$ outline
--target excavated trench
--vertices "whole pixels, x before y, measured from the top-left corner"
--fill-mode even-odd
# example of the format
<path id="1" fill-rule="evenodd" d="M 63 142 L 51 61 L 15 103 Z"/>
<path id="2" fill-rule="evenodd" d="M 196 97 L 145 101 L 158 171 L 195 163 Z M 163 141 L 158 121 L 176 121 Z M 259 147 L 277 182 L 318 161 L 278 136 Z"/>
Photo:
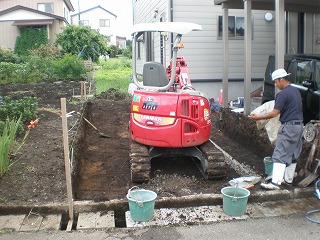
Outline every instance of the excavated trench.
<path id="1" fill-rule="evenodd" d="M 255 122 L 240 114 L 232 112 L 228 109 L 222 109 L 221 114 L 213 114 L 212 119 L 213 123 L 211 137 L 214 143 L 223 149 L 228 157 L 228 168 L 226 178 L 219 180 L 208 181 L 204 179 L 192 160 L 186 158 L 172 159 L 165 159 L 157 158 L 152 161 L 152 178 L 148 183 L 140 184 L 134 184 L 130 182 L 129 145 L 130 138 L 128 128 L 130 101 L 115 90 L 108 92 L 97 99 L 88 101 L 81 108 L 69 103 L 67 107 L 68 112 L 74 110 L 80 113 L 68 119 L 69 127 L 73 133 L 69 142 L 73 148 L 72 155 L 72 169 L 73 191 L 75 199 L 79 204 L 88 200 L 94 203 L 89 210 L 114 210 L 119 227 L 123 224 L 124 213 L 128 208 L 126 196 L 128 189 L 135 186 L 155 191 L 158 195 L 157 207 L 181 207 L 202 205 L 219 204 L 209 199 L 205 198 L 206 194 L 219 195 L 222 188 L 229 185 L 229 181 L 234 178 L 255 174 L 264 177 L 264 169 L 263 158 L 272 154 L 272 147 L 264 131 L 258 131 Z M 71 100 L 72 90 L 77 82 L 68 87 L 61 83 L 35 85 L 1 86 L 1 96 L 12 96 L 17 99 L 22 94 L 16 93 L 17 89 L 21 91 L 25 88 L 24 93 L 39 97 L 41 118 L 39 126 L 32 130 L 26 143 L 21 150 L 21 161 L 13 166 L 11 173 L 7 174 L 0 180 L 2 185 L 7 187 L 0 190 L 1 199 L 7 201 L 0 206 L 0 210 L 3 214 L 22 213 L 28 213 L 32 205 L 34 211 L 44 212 L 67 212 L 66 206 L 46 206 L 46 203 L 66 203 L 66 196 L 64 158 L 62 148 L 60 108 L 60 98 L 65 96 Z M 312 144 L 305 143 L 298 165 L 298 170 L 304 166 Z M 104 138 L 92 127 L 81 118 L 81 113 L 102 132 L 111 136 L 111 138 Z M 262 190 L 258 184 L 251 190 L 252 196 Z M 166 198 L 179 200 L 161 201 Z M 76 211 L 84 211 L 82 206 Z M 71 90 L 66 94 L 66 88 Z M 78 123 L 75 127 L 74 122 Z"/>
<path id="2" fill-rule="evenodd" d="M 152 178 L 149 182 L 140 184 L 131 182 L 130 177 L 129 152 L 129 144 L 130 138 L 128 128 L 130 101 L 101 99 L 97 99 L 88 102 L 82 113 L 88 120 L 102 132 L 111 136 L 110 138 L 102 138 L 97 131 L 83 121 L 83 132 L 80 136 L 75 153 L 77 161 L 74 165 L 74 192 L 77 201 L 90 200 L 96 202 L 100 202 L 118 199 L 126 200 L 126 194 L 131 187 L 136 186 L 157 192 L 158 198 L 167 197 L 179 197 L 203 194 L 219 194 L 222 188 L 229 185 L 231 179 L 246 176 L 259 176 L 264 177 L 264 168 L 263 157 L 271 155 L 273 148 L 264 131 L 259 131 L 254 121 L 241 114 L 232 112 L 228 109 L 223 109 L 220 114 L 215 114 L 211 117 L 213 122 L 211 140 L 220 147 L 227 157 L 227 172 L 226 177 L 220 180 L 205 180 L 191 158 L 157 158 L 152 160 L 151 165 Z M 123 205 L 115 212 L 119 226 L 123 225 L 123 213 L 128 210 L 128 205 Z M 308 153 L 310 146 L 306 144 L 298 167 L 304 167 L 304 160 Z M 252 194 L 257 191 L 263 191 L 258 184 L 251 190 Z"/>

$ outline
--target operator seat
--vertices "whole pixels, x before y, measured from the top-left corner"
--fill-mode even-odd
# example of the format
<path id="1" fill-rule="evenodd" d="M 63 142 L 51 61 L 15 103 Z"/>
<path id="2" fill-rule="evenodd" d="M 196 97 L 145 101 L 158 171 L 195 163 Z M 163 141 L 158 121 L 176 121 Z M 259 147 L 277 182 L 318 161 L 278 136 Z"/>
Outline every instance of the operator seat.
<path id="1" fill-rule="evenodd" d="M 165 69 L 163 65 L 157 62 L 145 62 L 143 66 L 143 85 L 145 86 L 162 87 L 167 85 L 169 81 L 167 76 L 166 73 Z"/>

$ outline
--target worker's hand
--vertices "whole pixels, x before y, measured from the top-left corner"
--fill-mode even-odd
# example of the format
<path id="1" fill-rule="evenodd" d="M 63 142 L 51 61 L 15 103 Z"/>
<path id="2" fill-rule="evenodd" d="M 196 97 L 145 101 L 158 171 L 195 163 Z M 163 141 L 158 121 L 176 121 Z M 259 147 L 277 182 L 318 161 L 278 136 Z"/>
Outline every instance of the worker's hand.
<path id="1" fill-rule="evenodd" d="M 255 114 L 252 114 L 248 116 L 250 118 L 254 120 L 259 120 L 259 116 Z"/>

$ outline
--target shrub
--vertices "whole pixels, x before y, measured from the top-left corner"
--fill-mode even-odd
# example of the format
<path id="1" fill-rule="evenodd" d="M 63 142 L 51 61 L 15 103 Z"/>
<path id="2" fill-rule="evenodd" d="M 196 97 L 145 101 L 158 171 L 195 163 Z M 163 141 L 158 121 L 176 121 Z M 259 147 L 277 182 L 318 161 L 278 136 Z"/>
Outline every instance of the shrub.
<path id="1" fill-rule="evenodd" d="M 37 55 L 28 57 L 28 61 L 26 63 L 26 82 L 41 82 L 53 80 L 55 79 L 53 67 L 52 65 L 53 65 L 54 60 L 50 58 L 43 58 L 40 56 L 35 56 Z"/>
<path id="2" fill-rule="evenodd" d="M 22 61 L 22 57 L 21 59 L 18 55 L 14 54 L 12 50 L 6 48 L 0 47 L 0 63 L 2 62 L 17 63 L 21 63 Z"/>
<path id="3" fill-rule="evenodd" d="M 60 51 L 57 47 L 49 45 L 41 44 L 38 48 L 30 50 L 28 52 L 30 56 L 36 56 L 47 59 L 57 59 L 61 57 Z"/>
<path id="4" fill-rule="evenodd" d="M 20 118 L 22 123 L 26 123 L 32 119 L 36 119 L 38 114 L 38 99 L 35 97 L 25 97 L 21 99 L 17 100 L 14 100 L 9 97 L 4 97 L 0 102 L 0 121 L 5 121 L 8 119 L 18 119 Z M 1 128 L 0 131 L 1 133 Z"/>
<path id="5" fill-rule="evenodd" d="M 26 82 L 28 78 L 26 77 L 27 73 L 26 64 L 23 63 L 17 64 L 9 62 L 0 62 L 0 77 L 1 83 L 5 84 L 8 83 L 13 83 Z"/>
<path id="6" fill-rule="evenodd" d="M 76 56 L 67 54 L 64 57 L 53 62 L 53 69 L 54 73 L 58 79 L 63 80 L 74 80 L 78 81 L 85 80 L 85 74 L 87 71 L 83 63 L 79 60 L 78 60 Z"/>

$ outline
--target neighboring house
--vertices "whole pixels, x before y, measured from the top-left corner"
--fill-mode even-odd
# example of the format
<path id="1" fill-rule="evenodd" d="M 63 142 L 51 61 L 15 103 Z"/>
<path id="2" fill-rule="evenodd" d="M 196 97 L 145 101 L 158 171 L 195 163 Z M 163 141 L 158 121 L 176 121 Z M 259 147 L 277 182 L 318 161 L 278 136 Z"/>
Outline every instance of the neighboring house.
<path id="1" fill-rule="evenodd" d="M 205 92 L 208 97 L 218 98 L 222 87 L 224 59 L 224 51 L 222 35 L 222 25 L 223 7 L 214 2 L 228 2 L 228 0 L 215 1 L 211 0 L 188 1 L 182 0 L 162 0 L 156 1 L 141 0 L 133 1 L 134 17 L 134 23 L 167 21 L 180 22 L 192 22 L 202 25 L 203 31 L 192 32 L 182 37 L 185 48 L 178 52 L 186 58 L 192 83 L 199 90 Z M 252 30 L 252 47 L 251 90 L 254 91 L 263 85 L 263 79 L 269 55 L 275 54 L 275 45 L 276 41 L 275 34 L 276 28 L 274 19 L 276 14 L 270 7 L 265 10 L 252 10 L 253 23 Z M 245 60 L 244 38 L 245 24 L 245 13 L 243 9 L 228 9 L 229 25 L 228 85 L 228 100 L 244 96 Z M 320 53 L 320 41 L 314 40 L 320 33 L 320 13 L 300 13 L 293 11 L 286 12 L 287 20 L 287 53 Z M 144 43 L 154 45 L 154 51 L 147 53 L 144 47 L 139 46 L 141 59 L 136 62 L 141 71 L 143 61 L 157 61 L 167 66 L 171 57 L 169 51 L 172 40 L 169 36 L 167 41 L 160 41 L 161 36 L 155 33 L 151 40 L 144 39 Z M 229 0 L 238 4 L 243 6 L 243 0 Z M 286 0 L 292 6 L 299 1 Z M 312 0 L 307 0 L 300 4 L 310 4 Z M 265 2 L 273 3 L 274 10 L 274 0 L 265 0 Z M 296 26 L 300 24 L 300 29 Z M 259 0 L 250 0 L 254 2 Z"/>
<path id="2" fill-rule="evenodd" d="M 122 37 L 116 36 L 116 46 L 117 46 L 121 49 L 125 49 L 126 47 L 126 37 Z"/>
<path id="3" fill-rule="evenodd" d="M 76 25 L 89 26 L 93 29 L 98 30 L 100 34 L 102 34 L 108 37 L 110 42 L 114 45 L 116 45 L 116 35 L 114 34 L 116 26 L 116 20 L 117 16 L 99 5 L 98 6 L 85 10 L 75 14 L 71 15 L 72 23 L 72 24 Z"/>
<path id="4" fill-rule="evenodd" d="M 26 27 L 33 27 L 37 28 L 42 27 L 46 27 L 48 31 L 48 37 L 51 44 L 55 42 L 57 34 L 61 32 L 63 27 L 64 27 L 71 22 L 70 14 L 74 9 L 70 1 L 71 0 L 0 0 L 0 26 L 1 32 L 0 43 L 0 47 L 14 49 L 16 39 L 19 35 L 19 27 L 23 26 Z"/>

